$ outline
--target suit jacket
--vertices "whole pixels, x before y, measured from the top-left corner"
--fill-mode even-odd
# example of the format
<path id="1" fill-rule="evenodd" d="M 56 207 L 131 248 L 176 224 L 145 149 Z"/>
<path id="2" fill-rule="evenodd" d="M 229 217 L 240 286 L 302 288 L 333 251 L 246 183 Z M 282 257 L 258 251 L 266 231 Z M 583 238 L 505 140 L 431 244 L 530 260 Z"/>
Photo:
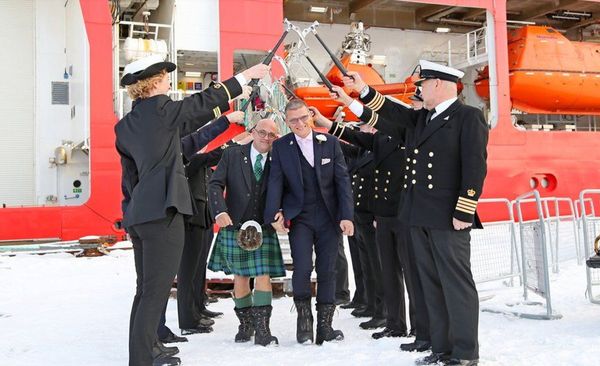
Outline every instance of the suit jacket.
<path id="1" fill-rule="evenodd" d="M 301 212 L 304 202 L 304 193 L 301 169 L 300 154 L 293 132 L 288 134 L 273 142 L 271 168 L 267 192 L 267 202 L 265 210 L 265 222 L 272 222 L 276 213 L 282 209 L 286 221 L 294 218 Z M 352 191 L 345 161 L 338 139 L 331 135 L 325 134 L 313 133 L 314 159 L 314 167 L 321 194 L 331 218 L 336 223 L 342 220 L 353 220 L 353 213 Z M 326 141 L 320 142 L 315 138 L 319 135 L 326 136 Z"/>
<path id="2" fill-rule="evenodd" d="M 222 157 L 208 185 L 209 205 L 211 214 L 213 218 L 223 212 L 227 212 L 231 218 L 234 226 L 236 227 L 242 223 L 243 215 L 247 212 L 249 205 L 254 204 L 254 197 L 259 204 L 258 212 L 262 212 L 262 208 L 266 199 L 266 184 L 270 166 L 270 156 L 268 154 L 263 171 L 263 178 L 258 192 L 253 192 L 252 187 L 255 182 L 250 152 L 252 143 L 247 143 L 249 144 L 233 146 L 224 150 Z M 258 223 L 262 223 L 260 217 Z"/>
<path id="3" fill-rule="evenodd" d="M 134 102 L 132 111 L 119 121 L 115 127 L 117 150 L 120 154 L 122 167 L 122 188 L 126 193 L 123 204 L 124 214 L 123 223 L 124 227 L 165 218 L 167 209 L 172 207 L 184 215 L 193 215 L 194 207 L 185 175 L 181 150 L 181 138 L 207 122 L 200 118 L 206 114 L 206 110 L 214 110 L 231 98 L 241 94 L 242 88 L 234 77 L 208 89 L 179 101 L 173 101 L 165 95 L 159 95 Z"/>
<path id="4" fill-rule="evenodd" d="M 397 216 L 404 182 L 408 177 L 409 172 L 405 170 L 405 148 L 400 140 L 378 132 L 373 134 L 362 132 L 340 124 L 333 124 L 330 133 L 354 145 L 372 152 L 374 164 L 372 172 L 371 185 L 368 191 L 364 190 L 361 194 L 369 196 L 365 199 L 370 202 L 371 212 L 377 216 L 390 217 Z M 364 177 L 360 177 L 363 181 L 359 183 L 359 188 L 365 187 Z M 355 183 L 352 187 L 356 190 Z"/>
<path id="5" fill-rule="evenodd" d="M 427 123 L 428 110 L 416 110 L 409 109 L 384 97 L 371 87 L 369 92 L 362 100 L 366 107 L 361 118 L 382 132 L 394 136 L 406 138 L 406 164 L 407 178 L 404 184 L 400 215 L 402 219 L 410 225 L 442 229 L 453 229 L 452 218 L 473 223 L 475 227 L 482 227 L 476 211 L 477 204 L 482 191 L 487 169 L 486 160 L 489 129 L 482 112 L 476 108 L 465 105 L 457 100 L 444 111 Z"/>

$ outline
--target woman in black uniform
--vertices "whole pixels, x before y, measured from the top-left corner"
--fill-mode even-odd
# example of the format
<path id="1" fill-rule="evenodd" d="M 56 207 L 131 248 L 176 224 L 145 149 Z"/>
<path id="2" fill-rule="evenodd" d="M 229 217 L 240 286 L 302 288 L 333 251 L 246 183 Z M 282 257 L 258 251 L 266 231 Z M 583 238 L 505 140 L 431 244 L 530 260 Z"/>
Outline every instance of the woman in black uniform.
<path id="1" fill-rule="evenodd" d="M 137 277 L 136 290 L 130 320 L 129 353 L 129 365 L 141 366 L 156 365 L 178 365 L 180 360 L 162 351 L 156 344 L 156 329 L 174 277 L 178 268 L 184 243 L 184 230 L 183 215 L 193 215 L 193 203 L 185 175 L 181 151 L 181 137 L 190 133 L 208 121 L 199 117 L 241 94 L 243 85 L 254 78 L 259 79 L 267 74 L 269 67 L 261 63 L 230 79 L 216 84 L 204 91 L 178 101 L 173 101 L 166 95 L 170 88 L 169 72 L 175 71 L 176 64 L 162 61 L 159 56 L 150 56 L 136 61 L 126 66 L 120 83 L 127 87 L 130 97 L 134 100 L 132 109 L 115 127 L 117 149 L 121 158 L 122 171 L 123 203 L 123 225 L 130 235 L 133 243 Z"/>

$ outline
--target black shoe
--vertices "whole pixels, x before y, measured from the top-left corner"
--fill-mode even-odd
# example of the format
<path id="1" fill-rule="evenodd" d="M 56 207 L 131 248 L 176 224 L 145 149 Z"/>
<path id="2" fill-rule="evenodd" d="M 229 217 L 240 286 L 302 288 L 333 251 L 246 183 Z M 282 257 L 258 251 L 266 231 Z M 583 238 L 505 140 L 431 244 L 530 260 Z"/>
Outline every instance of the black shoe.
<path id="1" fill-rule="evenodd" d="M 176 366 L 181 365 L 181 359 L 177 357 L 169 356 L 159 356 L 158 358 L 154 358 L 153 361 L 152 366 Z"/>
<path id="2" fill-rule="evenodd" d="M 238 343 L 248 342 L 254 334 L 254 328 L 251 307 L 248 307 L 239 309 L 234 307 L 234 310 L 241 324 L 238 327 L 238 332 L 235 336 L 235 342 Z"/>
<path id="3" fill-rule="evenodd" d="M 417 365 L 437 365 L 438 363 L 442 363 L 450 359 L 450 353 L 435 353 L 435 352 L 427 356 L 416 360 L 415 363 Z"/>
<path id="4" fill-rule="evenodd" d="M 310 299 L 306 300 L 299 300 L 295 301 L 295 305 L 297 310 L 298 315 L 297 320 L 297 331 L 296 335 L 298 343 L 304 343 L 308 341 L 312 343 L 314 342 L 313 323 L 314 320 L 311 308 L 311 300 Z"/>
<path id="5" fill-rule="evenodd" d="M 211 303 L 215 303 L 219 301 L 219 298 L 215 296 L 209 296 L 206 298 L 206 302 L 207 304 Z"/>
<path id="6" fill-rule="evenodd" d="M 382 318 L 372 318 L 371 320 L 363 322 L 359 324 L 360 328 L 369 330 L 372 329 L 376 329 L 380 328 L 385 327 L 386 323 L 386 319 Z"/>
<path id="7" fill-rule="evenodd" d="M 276 336 L 272 336 L 270 329 L 270 320 L 272 312 L 272 305 L 267 305 L 265 306 L 256 306 L 251 308 L 255 332 L 255 344 L 266 346 L 272 344 L 278 344 L 278 340 Z"/>
<path id="8" fill-rule="evenodd" d="M 199 313 L 198 322 L 198 324 L 203 326 L 206 327 L 210 327 L 215 324 L 215 321 L 211 318 L 201 313 Z"/>
<path id="9" fill-rule="evenodd" d="M 597 254 L 587 259 L 586 262 L 587 267 L 592 268 L 600 268 L 600 254 Z"/>
<path id="10" fill-rule="evenodd" d="M 350 302 L 350 298 L 337 298 L 335 301 L 335 305 L 339 306 L 340 305 L 346 304 Z"/>
<path id="11" fill-rule="evenodd" d="M 423 352 L 427 351 L 431 348 L 431 344 L 429 341 L 421 340 L 415 340 L 414 342 L 410 343 L 401 344 L 399 348 L 403 351 L 410 352 Z"/>
<path id="12" fill-rule="evenodd" d="M 189 328 L 181 329 L 181 334 L 184 335 L 198 334 L 211 333 L 213 330 L 213 328 L 209 326 L 210 327 L 203 326 L 199 324 L 197 327 L 193 328 Z"/>
<path id="13" fill-rule="evenodd" d="M 351 313 L 352 316 L 360 318 L 363 317 L 373 317 L 373 315 L 372 311 L 368 310 L 367 311 L 367 307 L 359 307 L 355 308 Z"/>
<path id="14" fill-rule="evenodd" d="M 333 317 L 335 310 L 335 304 L 317 304 L 317 327 L 316 344 L 319 345 L 326 341 L 343 340 L 344 338 L 342 331 L 333 329 L 332 324 Z"/>
<path id="15" fill-rule="evenodd" d="M 478 365 L 478 360 L 467 360 L 454 358 L 450 358 L 450 359 L 443 361 L 443 365 L 451 365 L 470 366 L 474 366 Z"/>
<path id="16" fill-rule="evenodd" d="M 162 343 L 176 343 L 187 342 L 188 340 L 187 338 L 178 336 L 173 333 L 173 332 L 169 330 L 169 333 L 167 337 L 163 338 L 159 338 L 159 341 Z"/>
<path id="17" fill-rule="evenodd" d="M 163 354 L 169 356 L 173 356 L 179 353 L 179 351 L 178 347 L 172 347 L 166 346 L 161 342 L 156 340 L 153 346 L 153 355 L 156 354 L 156 355 Z"/>
<path id="18" fill-rule="evenodd" d="M 356 303 L 352 301 L 351 301 L 347 303 L 339 306 L 340 308 L 345 309 L 354 309 L 360 307 L 366 307 L 365 305 Z"/>
<path id="19" fill-rule="evenodd" d="M 406 337 L 406 334 L 407 335 L 405 331 L 399 331 L 391 329 L 386 327 L 385 329 L 379 332 L 376 332 L 372 334 L 372 338 L 375 339 L 379 339 L 387 337 Z"/>
<path id="20" fill-rule="evenodd" d="M 199 314 L 206 316 L 204 317 L 213 318 L 219 318 L 223 316 L 223 313 L 221 312 L 214 312 L 205 308 L 199 312 L 201 313 Z"/>

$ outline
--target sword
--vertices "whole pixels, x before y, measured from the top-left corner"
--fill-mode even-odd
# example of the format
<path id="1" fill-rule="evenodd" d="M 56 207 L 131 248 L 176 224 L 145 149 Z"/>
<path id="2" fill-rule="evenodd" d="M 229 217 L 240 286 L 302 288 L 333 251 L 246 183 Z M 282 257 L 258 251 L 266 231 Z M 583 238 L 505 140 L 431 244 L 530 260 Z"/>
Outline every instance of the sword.
<path id="1" fill-rule="evenodd" d="M 338 93 L 333 90 L 333 86 L 332 84 L 318 68 L 310 58 L 308 55 L 305 55 L 306 58 L 315 70 L 323 82 L 331 92 L 336 94 Z"/>
<path id="2" fill-rule="evenodd" d="M 318 34 L 316 28 L 311 28 L 312 32 L 316 38 L 326 51 L 329 55 L 331 59 L 344 76 L 350 77 L 354 79 L 352 76 L 348 75 L 347 69 L 344 66 L 338 59 L 333 52 L 329 49 L 325 43 Z"/>

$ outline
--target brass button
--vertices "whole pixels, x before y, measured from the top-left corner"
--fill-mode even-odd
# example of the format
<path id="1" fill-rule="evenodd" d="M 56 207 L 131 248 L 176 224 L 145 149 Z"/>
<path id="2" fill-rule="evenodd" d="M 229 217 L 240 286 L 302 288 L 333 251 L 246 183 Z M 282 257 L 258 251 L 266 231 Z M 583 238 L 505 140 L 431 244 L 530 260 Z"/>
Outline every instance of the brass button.
<path id="1" fill-rule="evenodd" d="M 418 154 L 419 150 L 417 149 L 415 149 L 414 152 L 416 154 Z"/>
<path id="2" fill-rule="evenodd" d="M 389 184 L 389 180 L 385 180 L 387 181 L 385 182 Z"/>
<path id="3" fill-rule="evenodd" d="M 384 188 L 384 192 L 387 192 L 389 190 L 386 188 Z"/>
<path id="4" fill-rule="evenodd" d="M 407 184 L 404 184 L 404 188 L 407 188 Z"/>
<path id="5" fill-rule="evenodd" d="M 431 180 L 432 179 L 432 175 L 428 175 L 428 179 Z"/>
<path id="6" fill-rule="evenodd" d="M 352 182 L 352 185 L 355 185 L 355 182 Z"/>
<path id="7" fill-rule="evenodd" d="M 376 172 L 378 175 L 379 171 L 380 170 L 375 170 L 375 174 Z"/>
<path id="8" fill-rule="evenodd" d="M 433 185 L 431 184 L 429 184 L 428 187 L 429 189 L 433 189 Z"/>
<path id="9" fill-rule="evenodd" d="M 434 153 L 433 152 L 429 152 L 429 156 L 432 157 L 434 156 Z"/>
<path id="10" fill-rule="evenodd" d="M 353 178 L 357 178 L 357 174 L 355 174 L 354 173 Z"/>
<path id="11" fill-rule="evenodd" d="M 415 159 L 413 159 L 413 164 L 416 164 L 417 162 L 417 160 Z"/>
<path id="12" fill-rule="evenodd" d="M 409 158 L 407 158 L 407 162 L 410 162 L 412 160 Z"/>
<path id="13" fill-rule="evenodd" d="M 378 179 L 376 178 L 373 180 L 376 182 L 378 182 Z"/>
<path id="14" fill-rule="evenodd" d="M 415 175 L 416 173 L 416 171 L 414 170 L 412 170 L 412 174 Z"/>
<path id="15" fill-rule="evenodd" d="M 406 166 L 406 170 L 409 170 L 409 166 Z"/>
<path id="16" fill-rule="evenodd" d="M 361 182 L 364 181 L 364 178 L 361 178 L 360 180 Z"/>
<path id="17" fill-rule="evenodd" d="M 374 198 L 377 199 L 378 197 L 378 195 L 375 195 Z"/>
<path id="18" fill-rule="evenodd" d="M 361 194 L 358 194 L 358 198 L 361 198 Z"/>
<path id="19" fill-rule="evenodd" d="M 378 190 L 378 187 L 376 186 L 373 188 L 376 190 Z"/>
<path id="20" fill-rule="evenodd" d="M 412 182 L 413 185 L 416 184 L 416 180 L 413 179 Z"/>
<path id="21" fill-rule="evenodd" d="M 404 179 L 407 179 L 408 177 L 408 175 L 406 175 L 405 174 Z"/>
<path id="22" fill-rule="evenodd" d="M 391 173 L 389 170 L 387 173 L 388 176 L 392 174 Z"/>
<path id="23" fill-rule="evenodd" d="M 359 186 L 359 189 L 362 189 L 362 186 Z"/>
<path id="24" fill-rule="evenodd" d="M 356 206 L 359 206 L 360 204 L 360 202 L 356 202 Z"/>
<path id="25" fill-rule="evenodd" d="M 429 168 L 432 168 L 432 164 L 430 162 L 428 165 Z"/>

